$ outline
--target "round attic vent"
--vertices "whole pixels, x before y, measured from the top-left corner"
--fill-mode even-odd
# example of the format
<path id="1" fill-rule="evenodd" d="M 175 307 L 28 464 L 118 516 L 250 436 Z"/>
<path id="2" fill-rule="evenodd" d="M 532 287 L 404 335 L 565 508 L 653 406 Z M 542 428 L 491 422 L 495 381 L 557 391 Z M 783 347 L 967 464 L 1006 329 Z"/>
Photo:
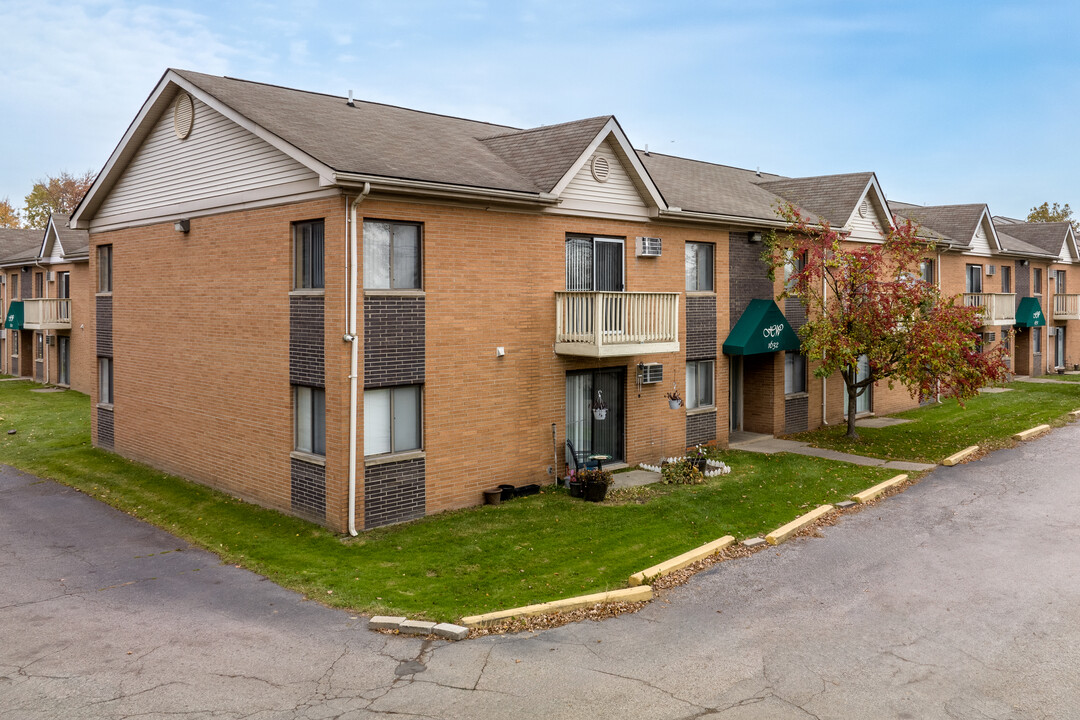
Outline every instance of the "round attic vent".
<path id="1" fill-rule="evenodd" d="M 183 140 L 188 137 L 192 129 L 194 112 L 192 100 L 190 95 L 186 93 L 182 93 L 177 99 L 174 105 L 173 112 L 174 131 L 179 140 Z"/>
<path id="2" fill-rule="evenodd" d="M 866 218 L 870 213 L 869 202 L 864 200 L 859 207 L 859 213 L 860 217 Z"/>
<path id="3" fill-rule="evenodd" d="M 610 167 L 608 159 L 601 155 L 594 155 L 591 162 L 591 171 L 594 178 L 599 182 L 606 182 L 610 174 Z"/>

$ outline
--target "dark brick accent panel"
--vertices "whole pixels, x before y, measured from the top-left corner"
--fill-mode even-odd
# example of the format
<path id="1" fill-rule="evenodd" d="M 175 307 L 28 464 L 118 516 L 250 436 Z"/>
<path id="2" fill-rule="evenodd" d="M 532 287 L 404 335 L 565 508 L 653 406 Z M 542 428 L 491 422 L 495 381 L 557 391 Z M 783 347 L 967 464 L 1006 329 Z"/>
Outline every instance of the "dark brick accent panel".
<path id="1" fill-rule="evenodd" d="M 291 507 L 293 512 L 302 517 L 320 522 L 325 521 L 326 509 L 326 491 L 325 470 L 323 466 L 305 462 L 291 457 Z"/>
<path id="2" fill-rule="evenodd" d="M 763 243 L 749 243 L 749 233 L 741 233 L 731 232 L 729 236 L 729 308 L 731 326 L 735 324 L 752 299 L 774 299 L 772 282 L 768 279 L 766 266 L 761 260 Z"/>
<path id="3" fill-rule="evenodd" d="M 365 512 L 364 528 L 368 529 L 419 518 L 425 516 L 426 489 L 425 462 L 422 458 L 373 466 L 365 468 L 365 494 L 364 498 Z"/>
<path id="4" fill-rule="evenodd" d="M 716 439 L 716 413 L 713 412 L 690 415 L 686 416 L 686 446 L 709 443 Z"/>
<path id="5" fill-rule="evenodd" d="M 364 298 L 364 388 L 372 388 L 423 383 L 425 378 L 425 299 L 420 297 L 384 296 L 369 296 Z"/>
<path id="6" fill-rule="evenodd" d="M 325 383 L 324 361 L 325 357 L 324 312 L 324 299 L 320 296 L 295 296 L 290 296 L 290 323 L 289 368 L 291 384 L 313 387 L 324 387 Z"/>
<path id="7" fill-rule="evenodd" d="M 717 356 L 717 309 L 715 297 L 695 296 L 686 297 L 686 360 L 711 359 Z"/>
<path id="8" fill-rule="evenodd" d="M 785 433 L 788 434 L 802 432 L 808 430 L 808 396 L 789 398 L 785 400 Z"/>
<path id="9" fill-rule="evenodd" d="M 114 419 L 113 410 L 98 407 L 97 410 L 97 446 L 106 449 L 110 450 L 114 448 Z"/>
<path id="10" fill-rule="evenodd" d="M 1024 267 L 1021 261 L 1016 261 L 1014 269 L 1014 287 L 1016 307 L 1018 308 L 1021 300 L 1031 294 L 1031 277 L 1030 266 Z"/>
<path id="11" fill-rule="evenodd" d="M 784 314 L 792 328 L 797 331 L 807 322 L 805 307 L 799 299 L 795 298 L 785 298 L 784 303 Z"/>
<path id="12" fill-rule="evenodd" d="M 113 305 L 111 296 L 96 297 L 96 340 L 97 344 L 96 357 L 113 357 L 113 334 L 112 330 L 113 314 Z"/>

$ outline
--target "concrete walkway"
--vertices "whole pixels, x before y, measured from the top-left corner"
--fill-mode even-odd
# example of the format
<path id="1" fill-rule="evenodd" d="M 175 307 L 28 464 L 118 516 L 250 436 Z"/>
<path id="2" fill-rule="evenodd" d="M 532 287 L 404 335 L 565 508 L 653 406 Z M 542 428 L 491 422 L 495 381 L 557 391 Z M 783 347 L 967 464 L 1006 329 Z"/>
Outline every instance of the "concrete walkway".
<path id="1" fill-rule="evenodd" d="M 1069 381 L 1056 379 L 1044 376 L 1037 377 L 1023 376 L 1015 376 L 1013 381 L 1047 384 L 1055 384 L 1076 385 L 1077 381 Z M 1073 375 L 1078 374 L 1071 372 L 1065 374 Z"/>
<path id="2" fill-rule="evenodd" d="M 775 438 L 768 436 L 761 436 L 728 445 L 732 449 L 767 454 L 780 453 L 784 452 L 855 464 L 862 466 L 873 466 L 904 471 L 920 472 L 933 469 L 937 465 L 922 463 L 888 460 L 811 447 L 809 443 Z"/>

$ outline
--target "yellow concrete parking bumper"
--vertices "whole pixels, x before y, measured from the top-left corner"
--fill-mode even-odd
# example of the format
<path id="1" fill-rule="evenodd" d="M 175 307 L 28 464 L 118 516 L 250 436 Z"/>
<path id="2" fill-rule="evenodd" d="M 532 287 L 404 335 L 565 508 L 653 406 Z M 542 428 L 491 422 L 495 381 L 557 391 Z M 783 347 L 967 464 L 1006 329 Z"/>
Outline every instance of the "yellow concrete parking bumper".
<path id="1" fill-rule="evenodd" d="M 731 536 L 725 536 L 716 540 L 634 574 L 629 577 L 628 584 L 633 587 L 642 585 L 649 581 L 669 574 L 708 557 L 731 545 L 735 542 L 735 538 Z"/>
<path id="2" fill-rule="evenodd" d="M 501 621 L 517 617 L 525 617 L 572 610 L 608 602 L 641 602 L 651 600 L 653 595 L 651 587 L 647 585 L 638 587 L 628 588 L 553 601 L 462 618 L 461 624 L 466 627 L 477 627 L 495 624 Z"/>
<path id="3" fill-rule="evenodd" d="M 823 505 L 768 534 L 765 539 L 771 545 L 776 545 L 786 540 L 800 530 L 816 521 L 833 510 L 833 505 Z"/>

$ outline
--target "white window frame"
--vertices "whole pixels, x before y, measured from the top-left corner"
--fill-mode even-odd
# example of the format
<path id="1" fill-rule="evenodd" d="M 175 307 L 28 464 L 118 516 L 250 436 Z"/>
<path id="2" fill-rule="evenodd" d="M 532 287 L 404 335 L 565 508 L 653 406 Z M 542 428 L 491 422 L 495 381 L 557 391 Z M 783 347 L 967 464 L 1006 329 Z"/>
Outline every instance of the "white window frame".
<path id="1" fill-rule="evenodd" d="M 324 219 L 313 219 L 292 223 L 293 245 L 293 290 L 323 290 L 325 286 L 325 250 L 326 244 Z M 313 277 L 313 269 L 316 265 L 314 254 L 307 252 L 311 247 L 311 242 L 305 242 L 304 234 L 307 228 L 313 228 L 317 226 L 322 228 L 322 256 L 317 265 L 319 273 L 322 277 L 317 280 Z"/>
<path id="2" fill-rule="evenodd" d="M 715 407 L 716 388 L 715 375 L 715 359 L 686 361 L 686 406 L 688 410 Z M 707 397 L 702 395 L 697 378 L 703 374 L 709 379 L 709 393 Z"/>
<path id="3" fill-rule="evenodd" d="M 806 357 L 797 351 L 785 351 L 785 396 L 794 396 L 807 394 L 808 389 L 808 363 Z M 801 358 L 801 377 L 798 377 L 796 365 L 794 358 Z M 801 388 L 797 389 L 794 388 L 795 380 L 801 381 Z"/>
<path id="4" fill-rule="evenodd" d="M 293 385 L 294 427 L 294 451 L 301 453 L 325 458 L 326 433 L 325 388 Z M 321 396 L 323 414 L 321 423 L 316 422 L 316 411 Z M 317 431 L 321 427 L 322 433 L 320 438 Z"/>
<path id="5" fill-rule="evenodd" d="M 686 259 L 685 273 L 686 277 L 685 292 L 715 292 L 715 244 L 700 242 L 687 242 L 684 255 Z M 707 256 L 710 269 L 708 275 L 709 287 L 705 288 L 691 286 L 696 285 L 697 273 L 691 279 L 689 257 L 692 251 L 695 255 L 696 262 L 700 263 L 703 254 Z"/>
<path id="6" fill-rule="evenodd" d="M 98 404 L 111 406 L 114 402 L 114 369 L 113 358 L 109 357 L 98 357 L 98 387 L 99 393 Z"/>
<path id="7" fill-rule="evenodd" d="M 113 286 L 113 246 L 110 244 L 97 246 L 97 294 L 107 294 L 112 292 Z"/>
<path id="8" fill-rule="evenodd" d="M 365 290 L 373 290 L 387 292 L 407 292 L 422 291 L 424 287 L 425 276 L 424 269 L 424 245 L 425 239 L 423 223 L 399 220 L 389 220 L 374 218 L 364 218 L 363 223 L 363 231 L 365 242 L 369 236 L 368 227 L 375 224 L 388 225 L 390 234 L 389 245 L 389 266 L 387 270 L 388 283 L 386 287 L 373 285 L 367 271 L 366 261 L 363 282 Z M 396 227 L 411 227 L 416 229 L 417 239 L 417 280 L 415 286 L 401 287 L 394 287 L 394 239 Z M 367 253 L 366 246 L 363 251 L 366 259 Z"/>
<path id="9" fill-rule="evenodd" d="M 372 389 L 364 391 L 365 423 L 365 438 L 369 437 L 368 422 L 385 421 L 389 426 L 389 451 L 370 451 L 365 441 L 364 453 L 366 458 L 376 458 L 423 451 L 424 445 L 423 419 L 424 401 L 423 385 L 415 384 Z M 415 447 L 398 447 L 395 428 L 397 411 L 395 391 L 407 388 L 416 388 L 416 401 L 415 414 L 417 443 Z M 372 409 L 374 405 L 372 398 L 377 394 L 386 393 L 389 399 L 389 418 L 376 418 Z"/>

